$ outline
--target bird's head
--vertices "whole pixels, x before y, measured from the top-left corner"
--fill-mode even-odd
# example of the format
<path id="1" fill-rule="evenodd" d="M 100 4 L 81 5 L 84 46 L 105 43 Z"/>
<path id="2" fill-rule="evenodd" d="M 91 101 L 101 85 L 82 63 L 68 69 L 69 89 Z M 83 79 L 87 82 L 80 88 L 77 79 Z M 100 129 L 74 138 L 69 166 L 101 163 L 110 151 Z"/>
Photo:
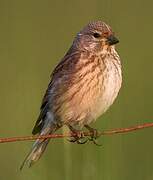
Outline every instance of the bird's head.
<path id="1" fill-rule="evenodd" d="M 119 40 L 115 37 L 113 32 L 112 31 L 111 27 L 105 23 L 101 21 L 98 21 L 90 23 L 86 26 L 78 33 L 74 42 L 74 46 L 75 44 L 78 48 L 85 49 L 89 51 L 101 51 L 105 49 L 107 49 L 112 46 L 119 42 Z"/>

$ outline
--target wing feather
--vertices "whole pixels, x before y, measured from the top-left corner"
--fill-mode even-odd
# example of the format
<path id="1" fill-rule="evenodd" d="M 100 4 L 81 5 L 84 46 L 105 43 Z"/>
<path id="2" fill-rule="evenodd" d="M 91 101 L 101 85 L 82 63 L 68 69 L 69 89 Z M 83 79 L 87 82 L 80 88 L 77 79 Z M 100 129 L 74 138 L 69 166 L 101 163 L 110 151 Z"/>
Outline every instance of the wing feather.
<path id="1" fill-rule="evenodd" d="M 36 134 L 41 132 L 42 127 L 43 127 L 47 112 L 51 110 L 52 102 L 50 101 L 54 101 L 54 97 L 57 96 L 58 92 L 59 83 L 63 83 L 63 81 L 67 81 L 69 78 L 70 74 L 72 74 L 74 68 L 73 68 L 80 58 L 80 53 L 79 53 L 75 51 L 75 53 L 71 52 L 71 49 L 60 62 L 55 68 L 51 75 L 51 80 L 46 91 L 45 95 L 44 95 L 40 109 L 40 113 L 38 118 L 32 131 L 32 134 Z"/>

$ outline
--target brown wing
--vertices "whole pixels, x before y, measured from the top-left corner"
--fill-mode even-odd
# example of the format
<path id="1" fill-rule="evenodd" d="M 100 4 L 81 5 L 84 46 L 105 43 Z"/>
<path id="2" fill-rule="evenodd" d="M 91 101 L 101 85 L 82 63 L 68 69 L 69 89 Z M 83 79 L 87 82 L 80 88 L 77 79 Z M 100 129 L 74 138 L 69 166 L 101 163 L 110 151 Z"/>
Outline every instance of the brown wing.
<path id="1" fill-rule="evenodd" d="M 73 71 L 75 64 L 77 64 L 78 61 L 80 57 L 80 53 L 78 52 L 72 52 L 71 49 L 69 51 L 61 61 L 56 67 L 51 75 L 51 80 L 49 84 L 43 99 L 42 102 L 42 104 L 40 110 L 40 114 L 33 129 L 32 134 L 36 134 L 40 132 L 44 124 L 45 118 L 47 113 L 50 109 L 52 96 L 55 96 L 56 92 L 57 89 L 55 88 L 54 88 L 59 81 L 59 80 L 64 81 L 69 78 L 69 76 Z"/>

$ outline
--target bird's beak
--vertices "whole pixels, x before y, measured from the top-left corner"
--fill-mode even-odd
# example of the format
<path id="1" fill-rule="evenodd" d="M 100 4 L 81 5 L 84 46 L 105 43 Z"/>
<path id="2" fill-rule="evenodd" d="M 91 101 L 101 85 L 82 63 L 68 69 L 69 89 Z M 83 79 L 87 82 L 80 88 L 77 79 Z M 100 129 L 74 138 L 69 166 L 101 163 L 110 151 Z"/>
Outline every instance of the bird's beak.
<path id="1" fill-rule="evenodd" d="M 111 45 L 117 44 L 119 41 L 114 35 L 110 35 L 107 39 L 108 44 Z"/>

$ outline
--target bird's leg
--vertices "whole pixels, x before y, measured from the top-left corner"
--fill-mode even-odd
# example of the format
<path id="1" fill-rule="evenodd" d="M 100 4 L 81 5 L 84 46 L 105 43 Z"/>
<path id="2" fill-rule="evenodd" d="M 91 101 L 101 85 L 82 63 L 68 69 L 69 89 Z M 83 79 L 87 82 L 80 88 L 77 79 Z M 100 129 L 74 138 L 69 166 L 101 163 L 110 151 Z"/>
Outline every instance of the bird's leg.
<path id="1" fill-rule="evenodd" d="M 83 132 L 74 128 L 73 127 L 69 125 L 69 129 L 70 129 L 72 133 L 73 133 L 77 135 L 68 141 L 79 144 L 84 144 L 89 140 L 87 139 L 83 141 L 82 141 L 85 137 Z"/>
<path id="2" fill-rule="evenodd" d="M 100 144 L 98 144 L 96 140 L 99 136 L 98 130 L 93 128 L 88 125 L 83 126 L 88 129 L 91 134 L 90 139 L 89 137 L 89 141 L 92 141 L 95 145 L 100 146 L 102 145 Z"/>

